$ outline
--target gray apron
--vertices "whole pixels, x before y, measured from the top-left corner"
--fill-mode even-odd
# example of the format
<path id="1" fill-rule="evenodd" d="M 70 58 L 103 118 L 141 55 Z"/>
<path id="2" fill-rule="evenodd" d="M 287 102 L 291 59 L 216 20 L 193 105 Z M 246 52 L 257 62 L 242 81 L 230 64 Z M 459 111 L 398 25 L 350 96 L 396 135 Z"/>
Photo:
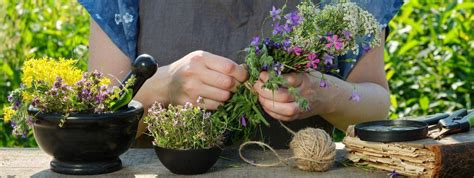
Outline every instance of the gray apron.
<path id="1" fill-rule="evenodd" d="M 260 0 L 151 0 L 140 0 L 140 26 L 138 42 L 138 54 L 147 53 L 153 56 L 161 66 L 170 64 L 191 52 L 197 50 L 202 50 L 231 59 L 238 63 L 243 63 L 245 54 L 241 52 L 250 42 L 253 36 L 261 36 L 263 20 L 268 16 L 272 6 L 281 7 L 284 1 Z M 279 124 L 276 120 L 267 115 L 265 116 L 270 123 L 270 127 L 262 126 L 262 133 L 267 143 L 276 148 L 287 148 L 292 136 L 283 128 Z M 320 117 L 317 116 L 306 119 L 293 121 L 285 124 L 295 131 L 308 127 L 322 128 L 331 134 L 333 129 L 332 125 Z M 271 33 L 271 18 L 263 27 L 263 30 L 267 35 Z M 288 8 L 294 9 L 299 1 L 289 0 Z"/>

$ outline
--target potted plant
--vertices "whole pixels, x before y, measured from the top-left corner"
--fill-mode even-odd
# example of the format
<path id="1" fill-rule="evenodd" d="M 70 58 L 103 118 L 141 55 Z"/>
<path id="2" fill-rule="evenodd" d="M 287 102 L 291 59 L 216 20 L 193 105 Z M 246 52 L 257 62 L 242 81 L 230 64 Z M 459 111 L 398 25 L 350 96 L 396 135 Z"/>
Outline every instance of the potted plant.
<path id="1" fill-rule="evenodd" d="M 131 145 L 135 137 L 139 119 L 143 114 L 143 107 L 138 101 L 131 101 L 133 93 L 131 88 L 137 78 L 131 77 L 120 87 L 110 86 L 110 80 L 99 72 L 84 72 L 74 66 L 76 61 L 63 59 L 56 60 L 44 58 L 25 61 L 22 73 L 22 86 L 11 93 L 8 99 L 12 105 L 4 108 L 4 120 L 9 121 L 14 128 L 13 134 L 26 135 L 32 127 L 34 136 L 40 148 L 48 154 L 54 157 L 50 164 L 52 170 L 59 173 L 72 174 L 98 174 L 111 172 L 121 169 L 122 165 L 118 156 L 125 152 Z"/>
<path id="2" fill-rule="evenodd" d="M 156 103 L 149 109 L 148 116 L 143 120 L 148 126 L 149 133 L 155 138 L 153 142 L 156 153 L 162 164 L 172 172 L 176 174 L 192 175 L 204 173 L 212 167 L 219 157 L 222 151 L 223 135 L 225 130 L 225 123 L 210 119 L 210 113 L 201 108 L 190 103 L 186 103 L 184 106 L 180 105 L 176 106 L 170 105 L 165 109 L 160 103 Z M 198 98 L 198 103 L 202 103 L 202 98 Z"/>

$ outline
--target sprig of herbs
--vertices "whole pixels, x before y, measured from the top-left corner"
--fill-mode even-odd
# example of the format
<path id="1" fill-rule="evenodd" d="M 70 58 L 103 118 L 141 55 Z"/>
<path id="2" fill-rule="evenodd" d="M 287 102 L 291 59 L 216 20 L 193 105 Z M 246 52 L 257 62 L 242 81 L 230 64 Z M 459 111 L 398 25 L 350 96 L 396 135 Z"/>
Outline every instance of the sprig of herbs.
<path id="1" fill-rule="evenodd" d="M 305 0 L 298 5 L 298 10 L 282 15 L 285 11 L 286 5 L 281 9 L 272 8 L 269 19 L 273 19 L 273 34 L 263 40 L 256 36 L 246 50 L 247 54 L 245 62 L 249 73 L 249 80 L 239 87 L 231 99 L 211 116 L 229 124 L 229 129 L 233 138 L 241 138 L 248 139 L 262 124 L 269 125 L 263 116 L 263 111 L 258 102 L 258 96 L 252 88 L 262 71 L 268 71 L 269 79 L 263 83 L 263 88 L 275 91 L 282 87 L 287 88 L 289 92 L 295 99 L 301 110 L 308 110 L 310 106 L 306 98 L 302 97 L 297 88 L 288 85 L 282 74 L 294 72 L 301 73 L 317 70 L 323 74 L 320 81 L 320 88 L 329 88 L 329 83 L 325 78 L 324 74 L 338 75 L 337 57 L 346 54 L 350 51 L 355 54 L 359 54 L 359 48 L 363 46 L 364 52 L 378 44 L 380 31 L 377 20 L 368 12 L 362 9 L 353 3 L 341 1 L 332 5 L 327 5 L 321 10 L 309 0 Z M 353 95 L 348 99 L 357 102 L 361 97 L 354 86 Z"/>

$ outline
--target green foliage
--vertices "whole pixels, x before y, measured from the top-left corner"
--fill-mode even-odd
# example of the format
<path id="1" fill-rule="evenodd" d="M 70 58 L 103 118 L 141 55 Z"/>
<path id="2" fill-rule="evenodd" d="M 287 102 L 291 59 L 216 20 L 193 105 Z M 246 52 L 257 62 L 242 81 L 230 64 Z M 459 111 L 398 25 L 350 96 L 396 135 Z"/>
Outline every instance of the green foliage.
<path id="1" fill-rule="evenodd" d="M 85 70 L 86 68 L 87 51 L 89 31 L 89 17 L 85 10 L 75 1 L 61 0 L 0 0 L 0 97 L 0 112 L 6 103 L 8 92 L 20 86 L 20 72 L 23 61 L 29 58 L 38 58 L 46 56 L 56 58 L 60 57 L 82 59 L 78 65 Z M 11 135 L 12 128 L 9 123 L 4 123 L 0 119 L 0 147 L 4 146 L 31 147 L 36 145 L 31 133 L 27 134 L 27 138 L 16 137 Z"/>
<path id="2" fill-rule="evenodd" d="M 391 33 L 388 39 L 385 52 L 386 71 L 391 90 L 391 119 L 412 115 L 422 115 L 450 111 L 460 108 L 472 108 L 474 93 L 474 45 L 474 18 L 473 14 L 474 2 L 426 0 L 409 0 L 402 8 L 398 15 L 390 22 Z"/>

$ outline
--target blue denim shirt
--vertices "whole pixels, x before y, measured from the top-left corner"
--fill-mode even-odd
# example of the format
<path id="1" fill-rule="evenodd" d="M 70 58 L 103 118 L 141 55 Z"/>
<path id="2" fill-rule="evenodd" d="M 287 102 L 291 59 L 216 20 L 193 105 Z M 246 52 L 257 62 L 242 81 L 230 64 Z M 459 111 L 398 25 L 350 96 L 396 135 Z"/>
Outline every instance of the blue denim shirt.
<path id="1" fill-rule="evenodd" d="M 132 60 L 136 57 L 138 33 L 139 4 L 139 0 L 78 0 L 90 14 L 91 16 L 101 28 L 118 47 L 122 51 Z M 382 28 L 386 27 L 389 22 L 399 10 L 403 3 L 403 0 L 352 0 L 357 4 L 374 15 L 381 25 Z M 363 55 L 363 51 L 357 56 L 355 56 L 350 54 L 343 57 L 344 58 L 358 59 Z M 332 1 L 322 0 L 321 5 L 329 4 Z M 351 67 L 355 64 L 354 62 Z"/>

